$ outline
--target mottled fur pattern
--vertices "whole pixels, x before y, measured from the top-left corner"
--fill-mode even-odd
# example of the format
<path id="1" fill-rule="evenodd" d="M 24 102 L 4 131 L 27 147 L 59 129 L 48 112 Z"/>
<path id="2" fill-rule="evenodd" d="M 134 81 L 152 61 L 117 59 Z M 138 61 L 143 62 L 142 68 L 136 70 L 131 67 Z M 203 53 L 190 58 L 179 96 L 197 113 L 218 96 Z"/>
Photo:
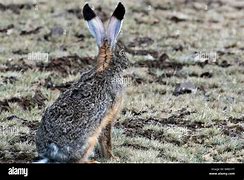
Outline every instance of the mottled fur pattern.
<path id="1" fill-rule="evenodd" d="M 58 97 L 58 98 L 51 106 L 47 108 L 41 121 L 41 124 L 37 132 L 36 141 L 37 150 L 40 156 L 56 162 L 76 162 L 81 160 L 85 163 L 91 152 L 87 152 L 87 150 L 91 151 L 96 143 L 101 132 L 110 122 L 103 122 L 104 120 L 113 109 L 116 104 L 121 98 L 123 95 L 122 73 L 125 68 L 127 68 L 129 62 L 125 54 L 120 52 L 122 50 L 116 46 L 116 49 L 112 52 L 108 49 L 105 40 L 104 49 L 106 50 L 100 52 L 97 59 L 99 65 L 81 74 L 79 81 L 75 83 L 68 89 Z M 116 114 L 110 117 L 111 118 L 115 118 Z"/>

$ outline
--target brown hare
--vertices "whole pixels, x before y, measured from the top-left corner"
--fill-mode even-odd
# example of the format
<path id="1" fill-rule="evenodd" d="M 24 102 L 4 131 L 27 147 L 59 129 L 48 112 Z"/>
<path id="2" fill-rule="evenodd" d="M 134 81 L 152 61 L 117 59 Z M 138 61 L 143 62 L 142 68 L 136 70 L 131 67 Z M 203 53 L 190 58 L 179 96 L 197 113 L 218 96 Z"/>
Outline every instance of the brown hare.
<path id="1" fill-rule="evenodd" d="M 119 3 L 113 13 L 106 29 L 101 21 L 87 3 L 83 8 L 83 14 L 84 18 L 87 22 L 89 30 L 96 40 L 99 50 L 97 58 L 97 65 L 89 70 L 82 73 L 80 79 L 58 97 L 58 98 L 51 106 L 46 109 L 41 121 L 41 123 L 36 135 L 36 147 L 40 158 L 39 163 L 54 162 L 82 162 L 80 163 L 91 162 L 90 158 L 95 146 L 99 141 L 102 156 L 106 158 L 110 158 L 114 157 L 112 152 L 111 137 L 111 132 L 112 124 L 121 108 L 123 97 L 124 87 L 122 77 L 122 72 L 128 67 L 129 63 L 127 58 L 116 43 L 117 38 L 121 28 L 125 12 L 125 8 L 122 3 Z"/>

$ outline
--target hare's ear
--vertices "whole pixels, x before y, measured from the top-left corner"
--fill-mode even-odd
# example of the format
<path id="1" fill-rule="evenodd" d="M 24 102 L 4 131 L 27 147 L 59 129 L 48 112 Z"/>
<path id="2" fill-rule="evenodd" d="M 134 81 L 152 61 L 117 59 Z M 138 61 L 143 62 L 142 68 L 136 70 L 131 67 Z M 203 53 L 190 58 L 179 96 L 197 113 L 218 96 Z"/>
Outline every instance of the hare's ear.
<path id="1" fill-rule="evenodd" d="M 109 41 L 111 47 L 114 48 L 115 44 L 116 44 L 117 38 L 121 28 L 125 12 L 125 8 L 121 2 L 120 1 L 113 13 L 110 19 L 107 30 L 107 37 Z"/>
<path id="2" fill-rule="evenodd" d="M 84 8 L 83 6 L 83 14 L 84 18 L 87 22 L 88 28 L 90 32 L 96 39 L 97 45 L 100 47 L 103 43 L 105 36 L 105 30 L 103 24 L 100 19 L 101 18 L 97 17 L 93 10 L 92 10 L 88 4 L 85 4 Z"/>

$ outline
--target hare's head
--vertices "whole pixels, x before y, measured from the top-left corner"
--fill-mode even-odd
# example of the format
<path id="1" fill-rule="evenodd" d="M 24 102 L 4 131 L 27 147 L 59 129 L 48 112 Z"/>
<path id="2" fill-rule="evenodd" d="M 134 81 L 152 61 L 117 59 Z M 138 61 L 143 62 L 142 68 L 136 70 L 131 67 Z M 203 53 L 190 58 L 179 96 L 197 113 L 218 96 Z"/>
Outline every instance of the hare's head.
<path id="1" fill-rule="evenodd" d="M 119 2 L 112 15 L 109 21 L 107 28 L 105 28 L 102 22 L 98 16 L 96 16 L 95 12 L 91 9 L 89 5 L 87 3 L 83 8 L 83 14 L 84 18 L 87 22 L 88 27 L 91 34 L 95 37 L 99 51 L 98 57 L 97 61 L 98 61 L 97 71 L 103 71 L 109 68 L 114 68 L 125 69 L 128 65 L 128 60 L 120 46 L 117 46 L 117 39 L 121 29 L 125 12 L 125 8 L 121 2 Z"/>

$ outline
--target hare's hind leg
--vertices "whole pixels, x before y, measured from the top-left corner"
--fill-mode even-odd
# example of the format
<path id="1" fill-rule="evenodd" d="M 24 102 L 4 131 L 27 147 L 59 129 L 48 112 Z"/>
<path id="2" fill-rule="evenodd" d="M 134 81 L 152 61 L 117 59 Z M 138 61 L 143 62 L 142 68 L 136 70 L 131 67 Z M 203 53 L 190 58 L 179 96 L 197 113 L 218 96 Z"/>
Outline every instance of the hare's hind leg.
<path id="1" fill-rule="evenodd" d="M 103 131 L 99 138 L 100 149 L 101 151 L 100 153 L 101 157 L 109 159 L 109 158 L 116 159 L 118 158 L 114 156 L 112 152 L 112 146 L 111 137 L 112 123 L 109 123 L 103 130 Z"/>
<path id="2" fill-rule="evenodd" d="M 113 121 L 116 117 L 119 112 L 122 102 L 122 97 L 120 97 L 113 106 L 103 119 L 101 122 L 100 126 L 97 128 L 92 136 L 88 138 L 87 144 L 87 148 L 85 150 L 82 159 L 78 162 L 84 163 L 88 162 L 92 162 L 88 160 L 88 159 L 94 149 L 95 144 L 96 145 L 98 137 L 99 139 L 99 140 L 102 152 L 102 156 L 104 156 L 110 158 L 115 158 L 112 153 L 111 134 L 112 123 Z M 105 130 L 103 133 L 102 130 Z"/>
<path id="3" fill-rule="evenodd" d="M 107 125 L 106 125 L 102 131 L 102 132 L 99 138 L 100 150 L 101 150 L 100 155 L 104 158 L 110 159 L 108 158 L 115 159 L 119 159 L 119 158 L 113 155 L 112 148 L 112 130 L 113 122 L 116 118 L 120 111 L 122 103 L 122 97 L 120 97 L 112 108 L 109 113 L 110 115 L 110 120 Z"/>
<path id="4" fill-rule="evenodd" d="M 93 136 L 88 139 L 87 146 L 85 150 L 84 149 L 84 153 L 82 159 L 77 162 L 79 163 L 97 163 L 96 161 L 90 160 L 88 159 L 92 152 L 97 142 L 97 131 Z"/>

